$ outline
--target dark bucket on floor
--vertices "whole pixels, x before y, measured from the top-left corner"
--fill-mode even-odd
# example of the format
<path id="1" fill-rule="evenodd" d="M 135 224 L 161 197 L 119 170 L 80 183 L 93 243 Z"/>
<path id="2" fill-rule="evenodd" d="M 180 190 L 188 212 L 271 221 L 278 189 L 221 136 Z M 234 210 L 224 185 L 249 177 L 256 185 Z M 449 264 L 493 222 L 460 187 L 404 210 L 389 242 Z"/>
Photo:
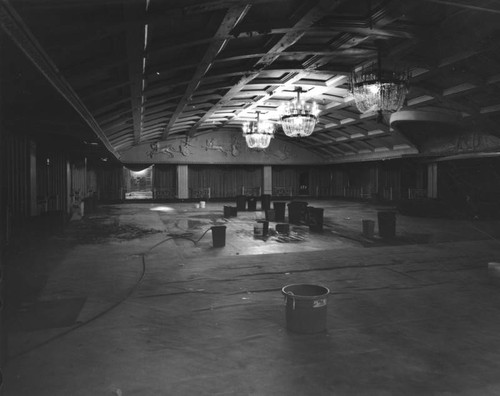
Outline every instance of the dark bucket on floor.
<path id="1" fill-rule="evenodd" d="M 238 195 L 237 197 L 236 195 L 236 200 L 237 210 L 240 211 L 245 211 L 246 209 L 246 196 L 242 195 Z"/>
<path id="2" fill-rule="evenodd" d="M 323 231 L 324 209 L 322 208 L 309 207 L 311 206 L 307 207 L 308 211 L 308 217 L 307 215 L 309 228 L 312 231 L 322 232 Z"/>
<path id="3" fill-rule="evenodd" d="M 226 234 L 226 226 L 222 225 L 220 226 L 212 226 L 211 229 L 212 233 L 213 247 L 223 247 L 225 246 Z"/>
<path id="4" fill-rule="evenodd" d="M 261 210 L 265 211 L 271 209 L 271 195 L 269 194 L 262 194 L 261 197 Z"/>
<path id="5" fill-rule="evenodd" d="M 288 330 L 293 332 L 305 334 L 317 333 L 326 331 L 327 305 L 327 300 L 330 290 L 324 286 L 308 284 L 292 284 L 282 288 L 282 292 L 285 297 L 286 309 L 286 325 Z"/>
<path id="6" fill-rule="evenodd" d="M 263 225 L 263 236 L 267 236 L 268 235 L 269 225 L 269 221 L 265 220 L 257 220 L 257 223 L 262 223 Z"/>
<path id="7" fill-rule="evenodd" d="M 288 235 L 290 231 L 290 227 L 288 223 L 280 223 L 276 225 L 276 232 L 280 233 L 281 234 L 286 234 Z"/>
<path id="8" fill-rule="evenodd" d="M 237 215 L 237 207 L 225 206 L 223 207 L 224 217 L 227 218 L 232 217 L 236 217 Z"/>
<path id="9" fill-rule="evenodd" d="M 363 235 L 367 238 L 373 238 L 374 236 L 375 221 L 371 220 L 362 220 Z"/>
<path id="10" fill-rule="evenodd" d="M 247 197 L 247 205 L 248 211 L 256 211 L 257 203 L 257 197 Z"/>
<path id="11" fill-rule="evenodd" d="M 273 202 L 273 206 L 275 213 L 275 221 L 280 222 L 286 221 L 285 220 L 286 202 Z"/>
<path id="12" fill-rule="evenodd" d="M 379 233 L 380 237 L 385 238 L 395 238 L 396 218 L 396 213 L 391 211 L 379 211 L 378 214 L 378 221 Z"/>
<path id="13" fill-rule="evenodd" d="M 288 204 L 288 211 L 289 223 L 294 224 L 300 224 L 306 220 L 308 203 L 301 201 L 293 201 Z"/>

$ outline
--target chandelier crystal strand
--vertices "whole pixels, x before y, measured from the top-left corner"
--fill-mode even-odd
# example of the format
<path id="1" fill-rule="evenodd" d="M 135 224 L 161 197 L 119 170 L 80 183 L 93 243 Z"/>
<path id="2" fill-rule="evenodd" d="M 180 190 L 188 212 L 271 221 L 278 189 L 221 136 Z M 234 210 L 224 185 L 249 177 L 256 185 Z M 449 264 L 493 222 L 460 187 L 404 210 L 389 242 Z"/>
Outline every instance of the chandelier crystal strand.
<path id="1" fill-rule="evenodd" d="M 268 147 L 272 138 L 274 137 L 274 126 L 271 122 L 265 121 L 260 121 L 260 112 L 257 112 L 257 121 L 245 122 L 243 126 L 243 135 L 245 138 L 248 147 L 252 149 L 264 149 Z"/>
<path id="2" fill-rule="evenodd" d="M 300 95 L 301 89 L 297 88 L 297 99 L 291 103 L 287 103 L 280 111 L 280 118 L 282 127 L 285 134 L 289 137 L 303 137 L 310 136 L 313 132 L 316 124 L 319 111 L 317 104 L 314 101 L 311 105 L 300 100 Z"/>

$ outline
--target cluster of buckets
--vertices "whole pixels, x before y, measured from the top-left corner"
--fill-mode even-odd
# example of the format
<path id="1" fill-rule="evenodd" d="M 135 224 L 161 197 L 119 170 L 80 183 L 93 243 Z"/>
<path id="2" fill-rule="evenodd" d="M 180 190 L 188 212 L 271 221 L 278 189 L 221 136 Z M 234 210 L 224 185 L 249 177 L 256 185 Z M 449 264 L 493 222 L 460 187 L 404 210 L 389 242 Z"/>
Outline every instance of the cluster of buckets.
<path id="1" fill-rule="evenodd" d="M 327 327 L 327 310 L 328 296 L 331 292 L 326 286 L 311 284 L 292 284 L 283 287 L 281 291 L 285 299 L 285 307 L 286 329 L 292 332 L 303 334 L 312 334 L 326 331 Z M 396 214 L 391 211 L 378 212 L 378 217 L 379 235 L 383 238 L 391 238 L 395 236 Z M 225 247 L 226 226 L 222 225 L 211 226 L 214 247 Z M 259 237 L 264 237 L 268 235 L 269 229 L 269 220 L 258 220 L 254 225 L 254 236 Z M 373 238 L 375 230 L 375 220 L 362 220 L 363 233 L 364 237 Z M 500 271 L 500 264 L 496 263 L 494 270 Z M 199 207 L 205 207 L 205 202 L 201 201 Z"/>
<path id="2" fill-rule="evenodd" d="M 195 204 L 195 208 L 197 209 L 201 208 L 205 208 L 206 206 L 206 201 L 200 201 L 200 202 Z"/>
<path id="3" fill-rule="evenodd" d="M 396 228 L 396 213 L 392 211 L 380 211 L 377 216 L 378 218 L 378 225 L 379 233 L 380 237 L 385 238 L 395 238 Z M 366 238 L 373 238 L 375 230 L 375 220 L 362 220 L 362 224 L 363 234 Z"/>

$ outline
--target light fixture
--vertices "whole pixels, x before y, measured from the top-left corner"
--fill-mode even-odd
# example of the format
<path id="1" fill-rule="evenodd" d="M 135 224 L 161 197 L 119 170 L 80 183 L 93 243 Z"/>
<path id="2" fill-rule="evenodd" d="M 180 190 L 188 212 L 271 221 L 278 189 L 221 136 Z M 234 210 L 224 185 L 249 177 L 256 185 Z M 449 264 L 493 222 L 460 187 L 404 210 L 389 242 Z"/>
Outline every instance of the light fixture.
<path id="1" fill-rule="evenodd" d="M 261 112 L 257 111 L 257 121 L 245 122 L 243 126 L 243 135 L 249 148 L 261 150 L 267 148 L 269 145 L 271 140 L 274 136 L 274 127 L 273 123 L 266 121 L 260 121 L 260 113 Z"/>
<path id="2" fill-rule="evenodd" d="M 299 87 L 296 88 L 297 95 L 297 99 L 290 103 L 288 103 L 280 109 L 280 119 L 284 134 L 290 137 L 304 137 L 309 136 L 313 133 L 318 117 L 319 110 L 316 103 L 309 104 L 300 100 L 300 94 L 303 90 Z"/>
<path id="3" fill-rule="evenodd" d="M 385 112 L 395 112 L 401 109 L 405 100 L 409 85 L 409 71 L 393 71 L 383 70 L 381 66 L 380 52 L 378 53 L 378 61 L 351 73 L 351 91 L 358 109 L 362 113 L 378 111 L 380 115 Z"/>

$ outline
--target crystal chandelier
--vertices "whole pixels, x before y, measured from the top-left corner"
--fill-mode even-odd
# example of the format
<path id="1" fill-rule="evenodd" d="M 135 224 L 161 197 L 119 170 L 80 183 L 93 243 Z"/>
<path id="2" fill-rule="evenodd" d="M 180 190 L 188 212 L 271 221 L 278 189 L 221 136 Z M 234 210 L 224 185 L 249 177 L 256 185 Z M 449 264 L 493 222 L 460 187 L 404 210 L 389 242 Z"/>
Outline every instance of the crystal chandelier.
<path id="1" fill-rule="evenodd" d="M 319 110 L 316 103 L 308 104 L 300 100 L 300 94 L 302 90 L 299 86 L 296 90 L 297 94 L 297 99 L 291 103 L 287 103 L 284 107 L 280 109 L 280 116 L 279 116 L 284 133 L 290 137 L 303 137 L 310 136 L 313 132 L 318 118 Z"/>
<path id="2" fill-rule="evenodd" d="M 248 122 L 244 123 L 243 128 L 243 135 L 245 138 L 248 147 L 252 149 L 256 149 L 260 150 L 268 147 L 272 138 L 274 137 L 274 127 L 273 123 L 266 121 L 260 121 L 260 113 L 261 112 L 257 111 L 257 121 Z"/>
<path id="3" fill-rule="evenodd" d="M 409 75 L 408 71 L 403 71 L 399 72 L 383 70 L 381 67 L 380 54 L 377 61 L 358 71 L 354 71 L 351 75 L 351 91 L 355 100 L 356 106 L 361 113 L 376 111 L 380 114 L 383 112 L 395 112 L 401 109 L 408 91 L 409 83 Z"/>

